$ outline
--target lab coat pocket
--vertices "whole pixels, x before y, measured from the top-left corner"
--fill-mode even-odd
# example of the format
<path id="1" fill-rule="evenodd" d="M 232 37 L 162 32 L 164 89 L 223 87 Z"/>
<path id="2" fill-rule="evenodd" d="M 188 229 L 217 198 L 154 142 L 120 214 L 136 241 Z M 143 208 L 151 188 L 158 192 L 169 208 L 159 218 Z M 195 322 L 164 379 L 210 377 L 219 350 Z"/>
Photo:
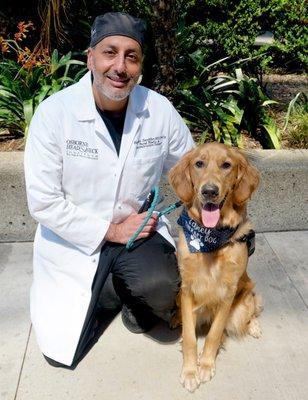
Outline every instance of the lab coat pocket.
<path id="1" fill-rule="evenodd" d="M 161 154 L 151 158 L 135 158 L 132 162 L 130 166 L 130 171 L 126 171 L 129 176 L 128 181 L 129 183 L 129 192 L 136 200 L 141 201 L 145 198 L 148 193 L 154 186 L 158 185 L 162 173 L 164 156 L 165 155 Z"/>

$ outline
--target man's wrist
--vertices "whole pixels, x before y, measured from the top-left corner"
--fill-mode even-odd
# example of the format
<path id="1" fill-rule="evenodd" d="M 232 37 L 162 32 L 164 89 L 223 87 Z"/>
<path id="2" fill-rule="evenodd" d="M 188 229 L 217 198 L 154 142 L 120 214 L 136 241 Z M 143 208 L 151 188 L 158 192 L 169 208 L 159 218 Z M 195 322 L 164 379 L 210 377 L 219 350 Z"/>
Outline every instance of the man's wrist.
<path id="1" fill-rule="evenodd" d="M 105 240 L 111 242 L 117 242 L 118 231 L 118 227 L 117 224 L 111 223 L 110 223 L 109 227 L 105 235 Z"/>

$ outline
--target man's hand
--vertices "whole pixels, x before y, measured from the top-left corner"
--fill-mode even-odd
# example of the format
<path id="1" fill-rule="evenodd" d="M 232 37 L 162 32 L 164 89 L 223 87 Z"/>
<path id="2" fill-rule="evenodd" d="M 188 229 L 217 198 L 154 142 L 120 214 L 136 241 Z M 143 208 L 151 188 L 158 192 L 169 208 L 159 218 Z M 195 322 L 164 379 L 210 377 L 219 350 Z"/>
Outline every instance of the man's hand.
<path id="1" fill-rule="evenodd" d="M 146 216 L 148 212 L 144 212 L 139 214 L 132 214 L 125 220 L 122 223 L 116 224 L 111 223 L 107 232 L 105 236 L 105 240 L 108 241 L 117 243 L 126 244 L 142 223 Z M 158 218 L 156 214 L 153 214 L 143 229 L 135 240 L 148 237 L 152 232 L 154 232 L 157 224 Z"/>

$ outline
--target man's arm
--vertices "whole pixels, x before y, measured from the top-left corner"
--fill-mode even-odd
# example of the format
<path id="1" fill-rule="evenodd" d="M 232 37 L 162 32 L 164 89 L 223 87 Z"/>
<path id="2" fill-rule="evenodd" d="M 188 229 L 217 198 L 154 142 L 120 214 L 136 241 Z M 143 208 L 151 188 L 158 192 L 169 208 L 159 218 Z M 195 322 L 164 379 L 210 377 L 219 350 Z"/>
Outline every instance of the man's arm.
<path id="1" fill-rule="evenodd" d="M 25 152 L 24 164 L 26 187 L 29 211 L 33 218 L 52 231 L 87 254 L 92 254 L 99 246 L 103 240 L 105 235 L 109 228 L 110 222 L 93 213 L 88 212 L 81 207 L 76 206 L 70 200 L 66 199 L 61 187 L 63 161 L 60 140 L 62 128 L 58 118 L 51 118 L 44 108 L 41 103 L 31 121 Z"/>

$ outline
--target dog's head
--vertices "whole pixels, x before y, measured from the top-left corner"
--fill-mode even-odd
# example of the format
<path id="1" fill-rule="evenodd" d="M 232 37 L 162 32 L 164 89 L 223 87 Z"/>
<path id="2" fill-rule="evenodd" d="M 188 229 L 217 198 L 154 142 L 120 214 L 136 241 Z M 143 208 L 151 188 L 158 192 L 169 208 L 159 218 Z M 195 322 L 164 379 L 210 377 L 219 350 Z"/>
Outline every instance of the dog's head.
<path id="1" fill-rule="evenodd" d="M 221 210 L 228 207 L 242 207 L 249 199 L 258 186 L 259 182 L 259 174 L 255 167 L 251 165 L 240 150 L 215 142 L 201 145 L 185 154 L 181 160 L 169 171 L 169 181 L 175 192 L 188 209 L 195 208 L 200 216 L 204 226 L 208 227 L 212 227 L 216 226 L 220 218 Z"/>

